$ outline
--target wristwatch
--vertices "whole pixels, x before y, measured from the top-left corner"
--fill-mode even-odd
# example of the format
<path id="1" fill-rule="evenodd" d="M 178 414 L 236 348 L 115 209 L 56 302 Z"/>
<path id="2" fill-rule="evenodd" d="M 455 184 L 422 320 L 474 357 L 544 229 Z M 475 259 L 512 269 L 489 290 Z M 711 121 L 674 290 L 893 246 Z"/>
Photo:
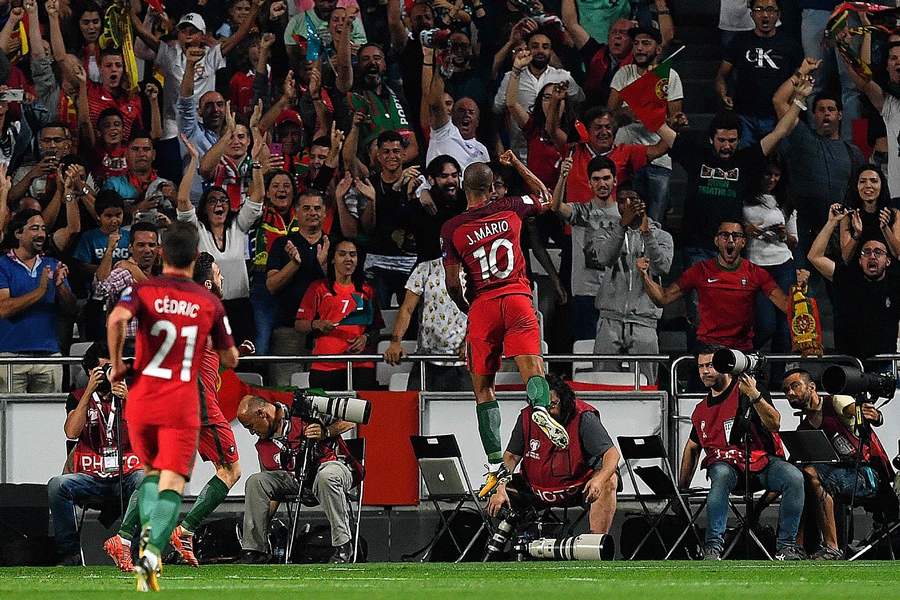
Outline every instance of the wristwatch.
<path id="1" fill-rule="evenodd" d="M 75 200 L 76 200 L 76 196 L 73 194 L 66 194 L 65 198 L 66 202 L 71 202 Z"/>
<path id="2" fill-rule="evenodd" d="M 89 187 L 85 185 L 81 190 L 80 195 L 81 196 L 85 196 L 89 194 L 90 192 L 91 191 Z"/>

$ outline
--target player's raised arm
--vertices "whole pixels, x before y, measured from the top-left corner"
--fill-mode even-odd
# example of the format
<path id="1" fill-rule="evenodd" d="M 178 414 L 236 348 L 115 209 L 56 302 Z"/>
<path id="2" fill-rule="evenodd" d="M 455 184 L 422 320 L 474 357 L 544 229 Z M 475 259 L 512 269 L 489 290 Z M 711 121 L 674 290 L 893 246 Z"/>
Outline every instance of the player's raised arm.
<path id="1" fill-rule="evenodd" d="M 542 213 L 551 207 L 552 195 L 544 183 L 525 166 L 511 150 L 508 150 L 500 156 L 500 162 L 505 165 L 514 167 L 519 174 L 523 179 L 529 191 L 538 198 Z"/>

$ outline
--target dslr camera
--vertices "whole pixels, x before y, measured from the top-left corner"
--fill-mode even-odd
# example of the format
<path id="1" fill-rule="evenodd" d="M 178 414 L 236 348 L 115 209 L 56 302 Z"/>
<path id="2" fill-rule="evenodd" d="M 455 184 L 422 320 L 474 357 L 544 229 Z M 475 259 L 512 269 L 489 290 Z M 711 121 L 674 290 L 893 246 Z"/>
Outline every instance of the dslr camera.
<path id="1" fill-rule="evenodd" d="M 854 367 L 845 367 L 837 365 L 832 365 L 825 369 L 822 375 L 822 385 L 826 392 L 831 395 L 840 394 L 852 395 L 867 394 L 874 398 L 892 398 L 897 387 L 897 379 L 890 374 L 876 373 L 866 373 Z"/>

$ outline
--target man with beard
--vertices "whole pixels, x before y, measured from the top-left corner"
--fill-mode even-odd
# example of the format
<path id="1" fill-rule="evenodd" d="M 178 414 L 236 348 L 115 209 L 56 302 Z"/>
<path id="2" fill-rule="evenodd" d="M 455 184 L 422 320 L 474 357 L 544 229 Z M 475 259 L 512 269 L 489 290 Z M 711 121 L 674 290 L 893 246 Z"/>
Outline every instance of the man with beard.
<path id="1" fill-rule="evenodd" d="M 807 486 L 806 503 L 815 513 L 823 539 L 823 545 L 810 557 L 814 560 L 841 560 L 844 553 L 839 549 L 834 510 L 834 497 L 838 495 L 847 498 L 853 496 L 860 499 L 872 498 L 880 492 L 892 493 L 889 482 L 893 480 L 894 472 L 889 459 L 880 441 L 870 427 L 884 424 L 884 415 L 869 401 L 859 406 L 870 437 L 861 439 L 855 429 L 856 409 L 854 397 L 845 395 L 820 396 L 809 372 L 799 368 L 788 371 L 783 378 L 782 389 L 792 408 L 801 412 L 802 418 L 797 430 L 820 430 L 824 432 L 838 456 L 842 458 L 843 465 L 813 464 L 802 467 Z M 853 464 L 861 448 L 862 463 L 857 467 L 844 465 Z"/>
<path id="2" fill-rule="evenodd" d="M 385 361 L 396 365 L 407 355 L 400 343 L 407 331 L 420 300 L 423 304 L 418 332 L 418 354 L 457 354 L 462 360 L 465 355 L 464 339 L 467 319 L 454 303 L 448 293 L 445 283 L 445 271 L 441 258 L 440 234 L 443 224 L 466 209 L 466 202 L 459 188 L 460 169 L 456 159 L 447 155 L 440 155 L 430 162 L 426 170 L 431 195 L 435 204 L 435 216 L 421 208 L 415 215 L 418 262 L 405 284 L 406 290 L 391 337 L 391 343 L 384 355 Z M 463 362 L 439 361 L 416 364 L 410 376 L 409 389 L 419 389 L 421 380 L 418 365 L 424 364 L 426 389 L 432 391 L 472 390 L 472 382 Z"/>
<path id="3" fill-rule="evenodd" d="M 12 382 L 7 382 L 7 369 L 0 369 L 0 389 L 9 389 L 15 393 L 56 393 L 62 389 L 62 366 L 44 364 L 40 357 L 61 356 L 57 339 L 57 324 L 60 313 L 71 314 L 75 312 L 75 298 L 66 279 L 68 268 L 55 259 L 42 255 L 47 235 L 45 223 L 39 211 L 31 209 L 18 211 L 10 224 L 10 232 L 18 242 L 9 253 L 0 257 L 0 357 L 31 357 L 35 363 L 12 366 Z"/>
<path id="4" fill-rule="evenodd" d="M 838 353 L 848 354 L 864 360 L 878 354 L 892 354 L 896 351 L 897 337 L 897 327 L 900 322 L 900 282 L 894 270 L 889 269 L 891 257 L 884 242 L 876 239 L 862 240 L 858 265 L 836 262 L 826 256 L 826 248 L 833 232 L 845 215 L 841 204 L 835 204 L 830 207 L 829 219 L 814 241 L 808 255 L 809 262 L 827 279 L 834 282 L 836 300 L 842 311 L 847 316 L 840 331 L 835 331 L 835 346 Z M 880 370 L 890 367 L 890 362 L 870 364 Z M 866 318 L 849 318 L 852 315 Z"/>
<path id="5" fill-rule="evenodd" d="M 780 428 L 780 414 L 773 404 L 767 389 L 760 390 L 754 377 L 745 373 L 736 378 L 716 371 L 712 362 L 713 354 L 725 347 L 717 344 L 704 344 L 698 349 L 697 362 L 700 379 L 709 392 L 696 406 L 691 416 L 692 428 L 684 449 L 679 478 L 679 489 L 686 490 L 690 487 L 702 449 L 706 455 L 700 467 L 707 470 L 710 487 L 706 508 L 707 520 L 704 560 L 721 560 L 724 549 L 724 537 L 729 511 L 729 495 L 746 473 L 749 463 L 751 487 L 757 485 L 769 491 L 781 492 L 775 560 L 800 560 L 807 557 L 797 546 L 796 539 L 804 502 L 803 476 L 797 468 L 785 461 L 782 443 L 777 433 Z M 745 457 L 743 436 L 749 435 L 750 458 Z"/>
<path id="6" fill-rule="evenodd" d="M 595 339 L 599 312 L 596 303 L 605 270 L 598 258 L 593 239 L 602 229 L 613 226 L 620 218 L 614 195 L 617 182 L 617 166 L 609 157 L 599 156 L 592 159 L 585 168 L 586 173 L 593 195 L 590 201 L 581 203 L 564 200 L 564 190 L 571 175 L 574 161 L 568 158 L 562 162 L 560 175 L 553 193 L 551 208 L 566 224 L 570 225 L 573 251 L 571 265 L 572 316 L 571 325 L 574 340 Z"/>
<path id="7" fill-rule="evenodd" d="M 430 122 L 429 144 L 426 154 L 427 163 L 431 164 L 434 159 L 442 155 L 452 156 L 458 162 L 460 173 L 472 162 L 489 162 L 490 158 L 486 147 L 476 139 L 476 133 L 479 122 L 479 106 L 470 98 L 464 97 L 454 102 L 449 117 L 444 107 L 445 93 L 445 83 L 443 77 L 434 69 L 434 50 L 429 48 L 424 51 L 426 59 L 423 63 L 422 74 L 423 80 L 429 82 L 424 99 L 429 108 Z"/>
<path id="8" fill-rule="evenodd" d="M 849 181 L 856 168 L 866 163 L 858 147 L 841 139 L 843 116 L 841 94 L 824 91 L 812 99 L 812 123 L 801 118 L 797 126 L 785 140 L 782 156 L 786 158 L 792 179 L 804 183 L 793 187 L 796 202 L 798 235 L 800 256 L 804 259 L 815 237 L 828 220 L 828 208 L 835 203 L 843 203 Z M 808 78 L 819 67 L 819 61 L 805 59 L 796 74 L 782 84 L 772 99 L 779 119 L 790 109 L 793 86 L 801 78 Z"/>
<path id="9" fill-rule="evenodd" d="M 158 178 L 157 172 L 152 168 L 156 153 L 154 141 L 148 132 L 141 130 L 134 130 L 129 140 L 126 155 L 129 169 L 122 175 L 108 179 L 102 188 L 115 191 L 125 200 L 125 212 L 132 216 L 138 212 L 146 212 L 155 211 L 159 202 L 158 198 L 144 198 L 151 183 Z"/>
<path id="10" fill-rule="evenodd" d="M 803 59 L 803 50 L 799 42 L 776 28 L 781 13 L 777 0 L 751 0 L 749 4 L 751 17 L 755 26 L 754 30 L 738 32 L 724 50 L 723 58 L 715 81 L 716 89 L 726 109 L 733 110 L 739 116 L 742 127 L 739 148 L 748 148 L 772 132 L 776 125 L 776 113 L 770 100 L 779 87 L 800 65 Z M 733 96 L 728 93 L 728 78 L 733 71 L 734 77 Z"/>
<path id="11" fill-rule="evenodd" d="M 87 79 L 84 84 L 87 98 L 90 118 L 91 123 L 97 123 L 101 112 L 109 108 L 118 109 L 123 116 L 124 138 L 129 136 L 134 123 L 146 127 L 150 124 L 144 124 L 142 118 L 142 106 L 140 97 L 129 90 L 125 72 L 123 55 L 121 49 L 110 47 L 101 51 L 99 62 L 101 83 L 96 83 Z"/>
<path id="12" fill-rule="evenodd" d="M 553 51 L 550 39 L 542 33 L 534 32 L 527 39 L 528 49 L 532 55 L 532 62 L 523 69 L 519 77 L 518 103 L 524 107 L 532 107 L 539 92 L 548 83 L 568 82 L 567 93 L 569 100 L 577 104 L 584 100 L 585 95 L 568 71 L 549 66 Z M 513 120 L 510 125 L 510 147 L 520 160 L 527 163 L 528 145 L 517 123 Z M 506 94 L 512 71 L 505 74 L 494 100 L 493 112 L 500 115 L 506 108 Z"/>
<path id="13" fill-rule="evenodd" d="M 625 87 L 638 79 L 654 66 L 661 53 L 663 39 L 659 30 L 652 27 L 634 27 L 627 32 L 633 43 L 633 64 L 622 67 L 612 79 L 608 106 L 614 115 L 627 116 L 631 123 L 619 128 L 615 140 L 620 143 L 650 145 L 659 143 L 660 135 L 648 131 L 645 125 L 637 119 L 628 105 L 624 103 L 619 93 Z M 666 155 L 657 158 L 637 171 L 632 179 L 644 202 L 649 217 L 658 222 L 663 222 L 668 208 L 669 184 L 672 173 L 672 158 Z M 671 125 L 683 126 L 688 123 L 682 112 L 683 89 L 680 77 L 675 70 L 670 69 L 667 92 L 668 97 L 667 120 Z"/>
<path id="14" fill-rule="evenodd" d="M 797 122 L 801 107 L 805 110 L 806 100 L 813 86 L 809 80 L 798 80 L 794 86 L 789 109 L 779 119 L 775 129 L 755 144 L 746 148 L 738 149 L 741 121 L 733 112 L 721 112 L 713 118 L 708 128 L 709 147 L 693 143 L 665 124 L 656 132 L 670 148 L 670 156 L 684 167 L 688 178 L 686 187 L 683 225 L 684 267 L 688 269 L 692 265 L 715 257 L 718 251 L 714 243 L 719 224 L 726 220 L 738 222 L 742 221 L 742 204 L 748 188 L 760 180 L 766 164 L 765 157 L 772 152 L 780 141 L 792 131 Z M 689 303 L 689 318 L 695 320 L 697 315 L 695 301 Z"/>
<path id="15" fill-rule="evenodd" d="M 402 164 L 413 162 L 419 153 L 417 140 L 409 122 L 407 105 L 404 99 L 384 82 L 386 67 L 384 52 L 379 45 L 371 43 L 360 48 L 356 72 L 354 73 L 352 89 L 339 89 L 346 93 L 343 106 L 349 113 L 349 122 L 352 128 L 349 136 L 357 135 L 359 154 L 368 155 L 372 143 L 384 132 L 393 131 L 401 135 L 406 144 L 402 157 Z M 363 121 L 358 123 L 351 116 L 356 113 L 363 113 Z M 338 64 L 338 69 L 350 67 Z M 345 125 L 342 130 L 349 130 Z"/>
<path id="16" fill-rule="evenodd" d="M 414 234 L 411 194 L 419 171 L 413 167 L 403 172 L 403 162 L 404 140 L 397 131 L 386 131 L 377 136 L 377 159 L 381 166 L 381 172 L 373 177 L 372 182 L 356 180 L 356 188 L 367 201 L 360 219 L 363 233 L 369 237 L 364 268 L 367 280 L 374 289 L 378 306 L 391 307 L 391 296 L 404 297 L 406 281 L 416 262 L 416 238 Z"/>
<path id="17" fill-rule="evenodd" d="M 123 292 L 138 282 L 142 282 L 152 276 L 153 267 L 157 265 L 159 253 L 159 238 L 158 229 L 155 224 L 141 221 L 133 224 L 130 231 L 129 249 L 130 258 L 116 262 L 107 276 L 98 271 L 97 278 L 94 284 L 94 292 L 97 297 L 105 299 L 107 313 L 115 306 Z M 126 335 L 125 350 L 127 355 L 133 355 L 137 323 L 133 319 L 126 327 Z"/>
<path id="18" fill-rule="evenodd" d="M 440 232 L 444 222 L 466 210 L 466 200 L 460 188 L 460 177 L 463 172 L 455 157 L 445 154 L 436 157 L 428 163 L 425 173 L 427 182 L 431 187 L 422 197 L 424 203 L 426 193 L 431 200 L 431 206 L 425 206 L 421 203 L 412 202 L 412 222 L 416 241 L 417 263 L 441 257 Z M 412 175 L 412 170 L 407 170 L 407 175 Z"/>
<path id="19" fill-rule="evenodd" d="M 222 95 L 216 91 L 208 91 L 200 96 L 199 105 L 195 105 L 194 89 L 195 69 L 208 53 L 205 48 L 197 46 L 185 49 L 186 60 L 185 73 L 181 83 L 181 92 L 175 104 L 175 110 L 179 131 L 185 135 L 188 141 L 195 146 L 200 154 L 205 156 L 223 133 L 225 126 L 225 111 L 230 109 Z M 203 180 L 195 172 L 190 197 L 192 203 L 196 206 L 203 191 Z M 181 143 L 182 170 L 186 169 L 190 162 L 190 155 L 185 146 Z"/>
<path id="20" fill-rule="evenodd" d="M 744 223 L 725 220 L 720 225 L 713 241 L 719 253 L 716 257 L 694 265 L 683 273 L 676 282 L 665 288 L 651 278 L 648 269 L 641 270 L 644 288 L 652 301 L 661 308 L 677 300 L 692 290 L 697 290 L 699 301 L 699 326 L 696 336 L 698 342 L 710 344 L 715 343 L 744 352 L 753 350 L 753 328 L 756 310 L 757 294 L 761 292 L 784 313 L 788 311 L 788 297 L 764 269 L 740 257 L 745 244 Z"/>

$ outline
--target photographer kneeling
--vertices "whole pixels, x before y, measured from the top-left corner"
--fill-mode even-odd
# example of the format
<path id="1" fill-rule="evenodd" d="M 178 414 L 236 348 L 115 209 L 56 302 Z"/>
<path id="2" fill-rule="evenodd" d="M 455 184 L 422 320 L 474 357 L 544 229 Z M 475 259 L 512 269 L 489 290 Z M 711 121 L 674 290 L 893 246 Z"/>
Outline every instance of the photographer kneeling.
<path id="1" fill-rule="evenodd" d="M 792 369 L 784 375 L 782 389 L 792 408 L 802 411 L 802 420 L 797 430 L 823 430 L 836 453 L 844 461 L 841 465 L 811 464 L 802 468 L 807 486 L 807 504 L 814 508 L 822 534 L 824 545 L 810 557 L 816 560 L 840 560 L 844 556 L 838 545 L 834 508 L 834 497 L 872 498 L 882 491 L 892 493 L 890 485 L 894 475 L 890 460 L 874 432 L 870 430 L 870 439 L 862 441 L 861 463 L 858 470 L 854 464 L 861 440 L 854 431 L 856 415 L 855 399 L 851 396 L 840 394 L 820 396 L 809 372 L 802 369 Z M 866 427 L 883 425 L 883 415 L 872 403 L 866 402 L 860 408 Z"/>
<path id="2" fill-rule="evenodd" d="M 81 364 L 90 377 L 85 388 L 70 393 L 66 402 L 67 417 L 63 428 L 69 440 L 77 439 L 72 456 L 71 469 L 68 464 L 65 473 L 50 480 L 47 487 L 49 503 L 52 512 L 57 550 L 61 558 L 60 566 L 82 566 L 82 557 L 75 517 L 75 505 L 98 507 L 102 506 L 100 521 L 107 527 L 120 516 L 122 506 L 145 478 L 138 458 L 132 451 L 126 424 L 122 419 L 128 390 L 124 381 L 111 385 L 104 368 L 109 364 L 109 350 L 105 342 L 94 342 L 85 353 Z"/>
<path id="3" fill-rule="evenodd" d="M 305 448 L 304 439 L 315 440 L 306 485 L 319 502 L 330 524 L 332 541 L 335 551 L 329 563 L 348 563 L 352 558 L 352 542 L 346 493 L 357 484 L 357 478 L 352 470 L 336 453 L 337 446 L 342 446 L 339 436 L 354 427 L 354 423 L 324 415 L 321 422 L 313 422 L 310 418 L 292 415 L 291 408 L 281 403 L 272 404 L 262 397 L 247 395 L 238 404 L 237 418 L 247 430 L 260 438 L 256 445 L 262 471 L 250 476 L 245 487 L 245 503 L 242 551 L 236 562 L 244 564 L 261 564 L 270 562 L 267 537 L 269 525 L 274 512 L 270 504 L 301 492 L 297 471 L 303 462 L 301 452 Z"/>

